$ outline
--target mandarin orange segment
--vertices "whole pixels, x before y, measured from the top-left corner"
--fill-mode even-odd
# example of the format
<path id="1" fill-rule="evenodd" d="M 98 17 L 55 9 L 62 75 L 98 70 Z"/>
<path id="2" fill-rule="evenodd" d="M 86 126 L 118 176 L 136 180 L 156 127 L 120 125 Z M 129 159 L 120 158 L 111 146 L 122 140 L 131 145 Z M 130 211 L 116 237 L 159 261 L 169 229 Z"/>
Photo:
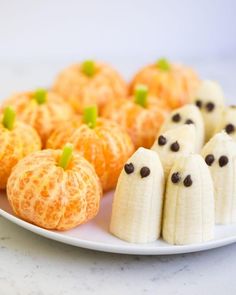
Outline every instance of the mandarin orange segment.
<path id="1" fill-rule="evenodd" d="M 127 88 L 126 84 L 118 72 L 111 67 L 103 63 L 97 62 L 94 61 L 94 71 L 93 75 L 88 75 L 84 72 L 83 68 L 83 64 L 76 64 L 69 67 L 62 71 L 58 76 L 54 84 L 53 89 L 67 100 L 78 113 L 82 113 L 83 109 L 87 106 L 96 104 L 100 111 L 108 102 L 127 95 Z"/>
<path id="2" fill-rule="evenodd" d="M 16 112 L 18 119 L 34 127 L 40 136 L 43 144 L 44 145 L 47 139 L 51 133 L 60 123 L 70 119 L 73 115 L 73 111 L 71 107 L 57 94 L 53 92 L 49 91 L 46 94 L 46 101 L 38 103 L 34 97 L 35 93 L 33 92 L 26 92 L 17 94 L 11 97 L 4 102 L 3 107 L 10 105 L 13 107 Z"/>
<path id="3" fill-rule="evenodd" d="M 171 108 L 176 108 L 181 106 L 192 101 L 192 99 L 199 85 L 199 79 L 196 73 L 190 68 L 181 65 L 175 64 L 169 64 L 169 68 L 165 70 L 159 67 L 158 63 L 149 65 L 141 69 L 134 77 L 131 83 L 130 88 L 130 92 L 134 93 L 136 87 L 140 84 L 146 85 L 149 89 L 149 93 L 167 102 L 168 106 Z"/>
<path id="4" fill-rule="evenodd" d="M 8 181 L 7 188 L 7 193 L 8 199 L 16 215 L 25 220 L 47 229 L 66 230 L 70 229 L 93 218 L 98 213 L 101 194 L 101 188 L 99 180 L 91 164 L 82 157 L 78 153 L 74 152 L 68 168 L 64 169 L 58 166 L 60 156 L 62 152 L 61 150 L 43 150 L 29 155 L 20 161 L 15 167 Z"/>

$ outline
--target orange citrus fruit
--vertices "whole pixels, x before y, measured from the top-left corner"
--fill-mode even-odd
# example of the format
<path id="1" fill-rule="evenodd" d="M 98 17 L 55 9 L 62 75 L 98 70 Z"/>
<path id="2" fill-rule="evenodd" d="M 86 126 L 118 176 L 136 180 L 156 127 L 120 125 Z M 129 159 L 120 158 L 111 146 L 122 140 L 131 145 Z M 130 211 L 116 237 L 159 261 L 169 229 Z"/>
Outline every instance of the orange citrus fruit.
<path id="1" fill-rule="evenodd" d="M 74 115 L 70 120 L 63 122 L 59 123 L 56 128 L 51 134 L 47 141 L 46 145 L 48 148 L 59 149 L 67 143 L 70 137 L 73 133 L 75 129 L 79 127 L 82 123 L 83 125 L 82 117 L 78 115 Z"/>
<path id="2" fill-rule="evenodd" d="M 33 152 L 41 149 L 41 141 L 39 136 L 35 130 L 30 126 L 22 122 L 18 121 L 14 121 L 12 128 L 10 128 L 4 124 L 4 119 L 5 115 L 0 115 L 0 119 L 1 123 L 0 124 L 0 167 L 1 165 L 0 174 L 0 189 L 5 189 L 8 178 L 11 172 L 13 167 L 17 164 L 17 162 L 25 156 Z M 5 113 L 7 109 L 3 112 Z"/>
<path id="3" fill-rule="evenodd" d="M 192 69 L 182 65 L 171 63 L 164 59 L 160 59 L 157 63 L 146 66 L 139 71 L 134 77 L 131 83 L 130 88 L 132 94 L 135 90 L 136 86 L 140 84 L 146 85 L 148 88 L 150 93 L 166 101 L 170 108 L 174 109 L 191 102 L 197 89 L 199 85 L 199 79 L 197 75 Z"/>
<path id="4" fill-rule="evenodd" d="M 79 124 L 79 126 L 75 128 L 71 127 L 73 131 L 66 134 L 65 136 L 62 126 L 52 134 L 47 143 L 47 148 L 51 148 L 55 149 L 64 145 L 65 141 L 73 144 L 75 150 L 79 152 L 83 156 L 94 166 L 95 170 L 101 181 L 104 192 L 107 191 L 115 187 L 120 173 L 126 161 L 134 151 L 134 147 L 128 134 L 116 123 L 103 118 L 98 118 L 96 121 L 96 125 L 93 129 L 86 123 Z M 61 129 L 63 133 L 62 137 L 60 133 Z"/>
<path id="5" fill-rule="evenodd" d="M 86 222 L 94 217 L 98 213 L 101 194 L 101 185 L 92 165 L 78 153 L 74 152 L 67 168 L 65 169 L 58 164 L 62 153 L 62 150 L 43 150 L 31 154 L 20 161 L 15 167 L 7 183 L 7 194 L 10 204 L 16 215 L 23 219 L 46 229 L 67 230 Z"/>
<path id="6" fill-rule="evenodd" d="M 50 134 L 60 122 L 67 120 L 72 116 L 73 112 L 72 108 L 57 94 L 50 91 L 46 92 L 45 90 L 38 90 L 34 92 L 29 92 L 19 93 L 11 97 L 4 102 L 3 106 L 11 105 L 15 109 L 18 119 L 30 125 L 36 129 L 41 138 L 43 146 Z M 39 96 L 41 91 L 41 97 Z"/>
<path id="7" fill-rule="evenodd" d="M 73 65 L 63 70 L 58 76 L 54 84 L 53 89 L 62 96 L 72 105 L 77 112 L 82 113 L 84 107 L 96 104 L 100 111 L 106 103 L 113 100 L 127 95 L 127 85 L 117 71 L 108 65 L 100 62 L 89 61 L 85 61 L 84 63 L 78 64 Z"/>
<path id="8" fill-rule="evenodd" d="M 103 109 L 102 116 L 116 122 L 125 129 L 130 136 L 133 142 L 136 149 L 140 147 L 150 148 L 155 140 L 157 134 L 164 120 L 169 112 L 168 108 L 163 101 L 159 100 L 155 97 L 148 95 L 146 90 L 145 105 L 142 105 L 139 101 L 135 101 L 135 95 L 130 97 L 127 99 L 121 99 L 110 103 Z M 143 85 L 140 89 L 145 88 Z"/>

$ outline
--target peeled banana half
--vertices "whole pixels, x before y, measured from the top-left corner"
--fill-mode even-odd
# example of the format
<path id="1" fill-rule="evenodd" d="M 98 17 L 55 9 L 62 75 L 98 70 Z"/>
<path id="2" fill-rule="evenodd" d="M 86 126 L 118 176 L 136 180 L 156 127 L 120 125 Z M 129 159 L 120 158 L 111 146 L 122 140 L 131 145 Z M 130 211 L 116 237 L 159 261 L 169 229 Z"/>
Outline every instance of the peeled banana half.
<path id="1" fill-rule="evenodd" d="M 172 111 L 170 115 L 167 117 L 162 126 L 160 130 L 159 135 L 160 135 L 167 131 L 168 130 L 173 129 L 184 124 L 189 125 L 193 124 L 195 127 L 196 136 L 195 147 L 195 152 L 200 152 L 201 149 L 204 143 L 205 134 L 204 133 L 204 126 L 203 119 L 201 113 L 198 108 L 194 105 L 192 104 L 188 104 Z"/>
<path id="2" fill-rule="evenodd" d="M 163 222 L 163 230 L 162 234 L 164 240 L 171 244 L 180 245 L 204 242 L 213 239 L 214 235 L 214 191 L 211 176 L 208 168 L 202 157 L 196 154 L 191 154 L 193 155 L 179 157 L 172 168 L 167 183 L 165 198 Z"/>
<path id="3" fill-rule="evenodd" d="M 197 137 L 196 136 L 196 128 L 194 124 L 185 124 L 177 127 L 173 129 L 168 130 L 158 136 L 151 149 L 156 152 L 157 152 L 162 163 L 165 175 L 165 178 L 167 178 L 169 173 L 177 158 L 183 155 L 187 155 L 193 153 L 195 149 Z"/>
<path id="4" fill-rule="evenodd" d="M 209 80 L 203 80 L 201 83 L 194 99 L 195 104 L 199 109 L 201 111 L 204 122 L 205 130 L 205 141 L 207 141 L 214 135 L 215 131 L 215 126 L 221 116 L 225 103 L 224 93 L 221 87 L 217 82 Z"/>
<path id="5" fill-rule="evenodd" d="M 139 148 L 126 163 L 120 175 L 113 200 L 110 228 L 111 233 L 123 240 L 134 243 L 146 243 L 154 241 L 159 238 L 161 230 L 162 212 L 163 202 L 164 180 L 164 174 L 162 166 L 158 156 L 156 152 L 143 148 Z"/>
<path id="6" fill-rule="evenodd" d="M 228 107 L 224 107 L 224 108 L 221 115 L 218 120 L 217 119 L 215 133 L 218 133 L 223 130 L 229 135 L 236 141 L 236 106 L 226 106 Z"/>
<path id="7" fill-rule="evenodd" d="M 236 178 L 235 180 L 236 172 L 236 144 L 230 136 L 224 132 L 222 132 L 217 134 L 206 144 L 202 150 L 202 155 L 210 170 L 214 185 L 215 205 L 215 219 L 217 224 L 228 224 L 236 222 Z"/>

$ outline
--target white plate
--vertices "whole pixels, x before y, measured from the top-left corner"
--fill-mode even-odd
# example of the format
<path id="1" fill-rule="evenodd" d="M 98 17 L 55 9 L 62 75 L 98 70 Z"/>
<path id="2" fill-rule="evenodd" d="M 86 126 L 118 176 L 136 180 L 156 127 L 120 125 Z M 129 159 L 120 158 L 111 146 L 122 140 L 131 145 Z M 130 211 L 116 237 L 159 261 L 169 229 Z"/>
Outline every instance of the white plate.
<path id="1" fill-rule="evenodd" d="M 31 224 L 20 219 L 15 216 L 14 215 L 4 194 L 0 194 L 0 215 L 18 225 L 35 233 L 53 240 L 79 247 L 95 250 L 114 253 L 149 255 L 154 255 L 173 254 L 193 252 L 205 250 L 223 246 L 231 243 L 236 242 L 236 225 L 222 226 L 216 226 L 215 235 L 215 240 L 206 243 L 181 246 L 175 246 L 167 244 L 163 240 L 159 240 L 153 243 L 145 244 L 131 244 L 118 239 L 110 234 L 108 230 L 111 211 L 112 193 L 110 193 L 102 199 L 101 208 L 97 217 L 88 223 L 69 231 L 62 232 L 46 230 Z"/>

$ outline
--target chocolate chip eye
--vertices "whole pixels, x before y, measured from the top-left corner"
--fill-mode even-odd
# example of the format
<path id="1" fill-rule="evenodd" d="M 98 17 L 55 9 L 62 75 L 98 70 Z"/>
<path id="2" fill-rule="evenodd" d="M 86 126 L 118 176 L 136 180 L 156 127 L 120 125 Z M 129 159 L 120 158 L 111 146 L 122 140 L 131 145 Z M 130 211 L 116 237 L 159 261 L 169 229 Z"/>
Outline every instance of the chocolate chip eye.
<path id="1" fill-rule="evenodd" d="M 197 100 L 196 99 L 195 104 L 198 108 L 201 108 L 202 106 L 202 101 L 201 100 Z"/>
<path id="2" fill-rule="evenodd" d="M 230 105 L 230 108 L 236 108 L 236 105 Z"/>
<path id="3" fill-rule="evenodd" d="M 167 141 L 165 137 L 162 135 L 160 135 L 158 139 L 158 144 L 161 146 L 165 145 Z"/>
<path id="4" fill-rule="evenodd" d="M 177 141 L 173 143 L 172 143 L 170 147 L 171 151 L 176 152 L 178 152 L 180 148 L 180 146 L 178 142 Z"/>
<path id="5" fill-rule="evenodd" d="M 134 165 L 131 163 L 126 164 L 124 165 L 124 169 L 127 174 L 130 174 L 134 172 Z"/>
<path id="6" fill-rule="evenodd" d="M 209 101 L 206 105 L 206 108 L 208 112 L 212 112 L 213 111 L 215 107 L 214 103 L 210 102 Z"/>
<path id="7" fill-rule="evenodd" d="M 185 179 L 184 178 L 184 182 L 183 182 L 185 187 L 190 187 L 191 186 L 193 182 L 192 183 L 191 175 L 187 175 Z"/>
<path id="8" fill-rule="evenodd" d="M 176 122 L 180 122 L 181 118 L 180 114 L 178 113 L 172 116 L 172 121 L 178 123 Z"/>
<path id="9" fill-rule="evenodd" d="M 191 119 L 187 119 L 185 122 L 185 124 L 194 124 L 194 123 Z"/>
<path id="10" fill-rule="evenodd" d="M 150 169 L 147 167 L 142 167 L 140 171 L 140 174 L 142 178 L 147 177 L 150 173 Z"/>
<path id="11" fill-rule="evenodd" d="M 226 166 L 227 165 L 229 160 L 227 156 L 221 156 L 219 159 L 219 166 L 222 167 Z"/>
<path id="12" fill-rule="evenodd" d="M 213 154 L 210 154 L 205 157 L 205 161 L 208 166 L 211 166 L 213 163 L 215 159 Z"/>
<path id="13" fill-rule="evenodd" d="M 178 173 L 180 172 L 176 172 L 172 174 L 171 179 L 172 183 L 176 184 L 176 183 L 180 182 L 181 178 L 180 174 Z"/>
<path id="14" fill-rule="evenodd" d="M 225 130 L 227 134 L 230 134 L 234 132 L 235 130 L 235 126 L 232 124 L 228 124 L 225 126 Z"/>

